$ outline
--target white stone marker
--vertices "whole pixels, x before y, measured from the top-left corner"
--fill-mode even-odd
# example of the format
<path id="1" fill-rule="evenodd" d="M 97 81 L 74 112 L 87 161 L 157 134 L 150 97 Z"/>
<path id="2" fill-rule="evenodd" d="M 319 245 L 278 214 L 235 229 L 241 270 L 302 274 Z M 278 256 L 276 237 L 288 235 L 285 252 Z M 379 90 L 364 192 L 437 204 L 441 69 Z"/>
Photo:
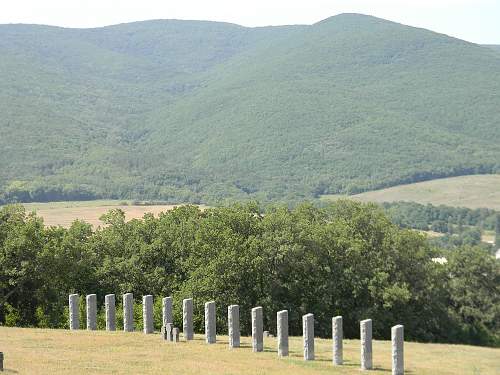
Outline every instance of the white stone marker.
<path id="1" fill-rule="evenodd" d="M 133 332 L 134 330 L 134 323 L 133 298 L 133 294 L 131 293 L 127 293 L 123 295 L 123 321 L 124 331 L 127 332 Z"/>
<path id="2" fill-rule="evenodd" d="M 288 320 L 288 310 L 283 310 L 278 312 L 277 313 L 277 333 L 278 357 L 284 357 L 289 355 L 289 343 Z"/>
<path id="3" fill-rule="evenodd" d="M 263 307 L 256 307 L 251 309 L 252 331 L 252 344 L 253 352 L 263 352 Z"/>
<path id="4" fill-rule="evenodd" d="M 392 351 L 392 375 L 404 375 L 404 325 L 397 325 L 392 327 L 391 331 Z"/>
<path id="5" fill-rule="evenodd" d="M 240 347 L 240 333 L 239 310 L 239 305 L 229 305 L 228 308 L 228 325 L 229 343 L 229 347 L 232 348 Z"/>
<path id="6" fill-rule="evenodd" d="M 164 297 L 162 300 L 162 308 L 163 326 L 166 326 L 167 323 L 173 323 L 173 316 L 172 311 L 173 301 L 172 297 Z"/>
<path id="7" fill-rule="evenodd" d="M 205 338 L 207 344 L 212 344 L 216 343 L 216 306 L 214 301 L 210 301 L 205 303 Z"/>
<path id="8" fill-rule="evenodd" d="M 151 295 L 145 295 L 147 296 L 143 296 L 143 330 L 144 334 L 150 334 L 154 332 L 154 328 L 153 307 L 153 296 Z"/>
<path id="9" fill-rule="evenodd" d="M 80 322 L 79 317 L 79 295 L 77 294 L 72 294 L 70 295 L 69 296 L 69 326 L 70 330 L 78 330 Z"/>
<path id="10" fill-rule="evenodd" d="M 166 336 L 166 340 L 170 342 L 173 341 L 173 327 L 174 329 L 173 323 L 167 323 L 166 327 L 165 325 Z"/>
<path id="11" fill-rule="evenodd" d="M 96 294 L 91 294 L 86 296 L 86 312 L 87 330 L 96 330 L 97 328 L 97 303 Z"/>
<path id="12" fill-rule="evenodd" d="M 360 322 L 360 329 L 361 351 L 361 370 L 368 370 L 372 369 L 372 319 L 367 319 Z"/>
<path id="13" fill-rule="evenodd" d="M 193 300 L 194 299 L 190 298 L 188 299 L 184 299 L 183 302 L 183 331 L 184 339 L 187 340 L 193 340 L 194 336 L 193 327 Z"/>
<path id="14" fill-rule="evenodd" d="M 109 294 L 105 296 L 105 302 L 106 324 L 106 330 L 109 331 L 115 331 L 116 329 L 116 314 L 115 299 L 115 295 L 113 294 Z"/>
<path id="15" fill-rule="evenodd" d="M 332 328 L 333 350 L 333 365 L 343 365 L 343 321 L 342 316 L 337 316 L 332 318 Z"/>
<path id="16" fill-rule="evenodd" d="M 303 324 L 303 333 L 304 355 L 304 360 L 315 360 L 314 345 L 314 315 L 310 313 L 302 316 Z"/>

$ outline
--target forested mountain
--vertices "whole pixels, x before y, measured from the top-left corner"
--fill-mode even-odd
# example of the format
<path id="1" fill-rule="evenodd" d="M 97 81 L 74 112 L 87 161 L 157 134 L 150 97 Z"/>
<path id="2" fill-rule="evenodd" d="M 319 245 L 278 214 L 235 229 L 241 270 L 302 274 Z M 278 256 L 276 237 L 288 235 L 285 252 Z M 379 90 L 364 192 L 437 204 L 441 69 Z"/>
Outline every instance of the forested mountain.
<path id="1" fill-rule="evenodd" d="M 212 202 L 222 199 L 294 200 L 326 193 L 352 192 L 443 176 L 500 171 L 500 55 L 492 49 L 431 32 L 367 16 L 346 13 L 309 26 L 250 28 L 216 22 L 164 20 L 132 23 L 94 29 L 69 29 L 31 25 L 0 25 L 0 201 L 77 199 L 98 197 L 159 199 L 175 201 Z"/>
<path id="2" fill-rule="evenodd" d="M 500 45 L 485 45 L 485 46 L 490 48 L 496 51 L 500 52 Z"/>

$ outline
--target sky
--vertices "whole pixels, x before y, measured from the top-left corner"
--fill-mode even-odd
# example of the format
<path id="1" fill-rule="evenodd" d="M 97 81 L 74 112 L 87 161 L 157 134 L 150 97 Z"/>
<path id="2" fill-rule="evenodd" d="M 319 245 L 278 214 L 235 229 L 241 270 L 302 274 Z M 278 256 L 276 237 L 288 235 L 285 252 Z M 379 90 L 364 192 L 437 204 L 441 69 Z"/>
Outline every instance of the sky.
<path id="1" fill-rule="evenodd" d="M 96 27 L 120 23 L 153 19 L 188 19 L 221 21 L 235 23 L 246 26 L 259 26 L 293 24 L 311 24 L 336 14 L 349 12 L 368 14 L 413 26 L 425 28 L 476 43 L 491 44 L 500 44 L 500 0 L 51 0 L 50 0 L 0 0 L 0 24 L 11 23 L 31 23 L 70 27 Z"/>

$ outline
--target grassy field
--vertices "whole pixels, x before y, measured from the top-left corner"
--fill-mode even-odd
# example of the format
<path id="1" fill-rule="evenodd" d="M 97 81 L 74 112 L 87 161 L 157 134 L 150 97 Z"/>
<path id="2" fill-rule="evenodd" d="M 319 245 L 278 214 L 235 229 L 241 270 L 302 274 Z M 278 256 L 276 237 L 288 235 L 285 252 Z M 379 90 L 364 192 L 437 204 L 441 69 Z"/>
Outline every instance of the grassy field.
<path id="1" fill-rule="evenodd" d="M 455 177 L 397 186 L 389 188 L 350 196 L 334 195 L 326 195 L 321 198 L 325 200 L 333 200 L 341 198 L 348 198 L 366 202 L 378 202 L 411 201 L 424 204 L 430 203 L 434 205 L 439 205 L 441 204 L 450 206 L 474 208 L 488 208 L 500 210 L 500 175 L 472 175 L 468 176 Z"/>
<path id="2" fill-rule="evenodd" d="M 331 340 L 316 339 L 316 360 L 308 362 L 302 360 L 302 338 L 294 337 L 290 339 L 290 358 L 277 359 L 276 338 L 266 338 L 264 353 L 253 353 L 250 346 L 250 338 L 242 337 L 242 349 L 228 350 L 227 337 L 219 336 L 217 345 L 206 345 L 201 335 L 193 341 L 175 344 L 163 342 L 158 334 L 146 335 L 139 332 L 132 333 L 95 331 L 91 332 L 0 327 L 0 349 L 5 355 L 5 374 L 201 374 L 242 374 L 288 374 L 359 374 L 359 340 L 345 340 L 344 345 L 345 366 L 333 367 L 331 361 Z M 453 345 L 405 343 L 405 365 L 408 374 L 423 375 L 455 375 L 459 374 L 492 375 L 500 373 L 500 349 Z M 369 374 L 388 374 L 391 368 L 391 351 L 390 342 L 374 341 L 374 370 Z"/>
<path id="3" fill-rule="evenodd" d="M 450 206 L 455 206 L 473 208 L 485 207 L 500 210 L 500 175 L 473 175 L 441 179 L 389 188 L 350 196 L 338 195 L 326 195 L 321 198 L 325 200 L 336 200 L 342 198 L 347 198 L 365 202 L 375 202 L 412 201 L 425 204 L 430 203 L 436 205 L 442 204 Z M 120 208 L 125 212 L 127 221 L 136 218 L 142 218 L 145 213 L 152 213 L 156 215 L 161 212 L 172 209 L 176 205 L 134 205 L 131 201 L 115 200 L 96 200 L 93 201 L 59 202 L 41 203 L 28 203 L 23 205 L 30 211 L 36 211 L 38 215 L 44 218 L 46 225 L 61 225 L 68 228 L 75 219 L 82 219 L 96 227 L 103 224 L 99 219 L 101 215 L 114 208 Z"/>
<path id="4" fill-rule="evenodd" d="M 115 200 L 96 200 L 94 201 L 58 202 L 42 203 L 25 203 L 24 205 L 28 211 L 34 211 L 44 219 L 44 223 L 49 226 L 54 225 L 60 225 L 64 227 L 69 227 L 74 220 L 81 219 L 91 224 L 95 227 L 103 224 L 99 219 L 102 215 L 112 209 L 122 209 L 125 213 L 127 220 L 138 218 L 142 218 L 145 213 L 152 213 L 156 216 L 161 212 L 174 208 L 177 205 L 134 205 L 131 201 Z"/>

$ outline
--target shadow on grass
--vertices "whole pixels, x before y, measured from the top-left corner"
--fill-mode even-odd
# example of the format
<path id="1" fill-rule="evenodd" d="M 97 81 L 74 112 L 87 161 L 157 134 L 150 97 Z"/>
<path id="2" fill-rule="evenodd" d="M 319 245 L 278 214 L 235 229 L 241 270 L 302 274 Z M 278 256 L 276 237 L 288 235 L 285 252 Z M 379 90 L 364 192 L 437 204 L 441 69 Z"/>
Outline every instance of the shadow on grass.
<path id="1" fill-rule="evenodd" d="M 4 368 L 3 371 L 3 373 L 8 374 L 16 374 L 19 372 L 11 369 Z"/>
<path id="2" fill-rule="evenodd" d="M 375 367 L 372 369 L 377 371 L 384 372 L 393 372 L 389 369 L 379 367 Z"/>

